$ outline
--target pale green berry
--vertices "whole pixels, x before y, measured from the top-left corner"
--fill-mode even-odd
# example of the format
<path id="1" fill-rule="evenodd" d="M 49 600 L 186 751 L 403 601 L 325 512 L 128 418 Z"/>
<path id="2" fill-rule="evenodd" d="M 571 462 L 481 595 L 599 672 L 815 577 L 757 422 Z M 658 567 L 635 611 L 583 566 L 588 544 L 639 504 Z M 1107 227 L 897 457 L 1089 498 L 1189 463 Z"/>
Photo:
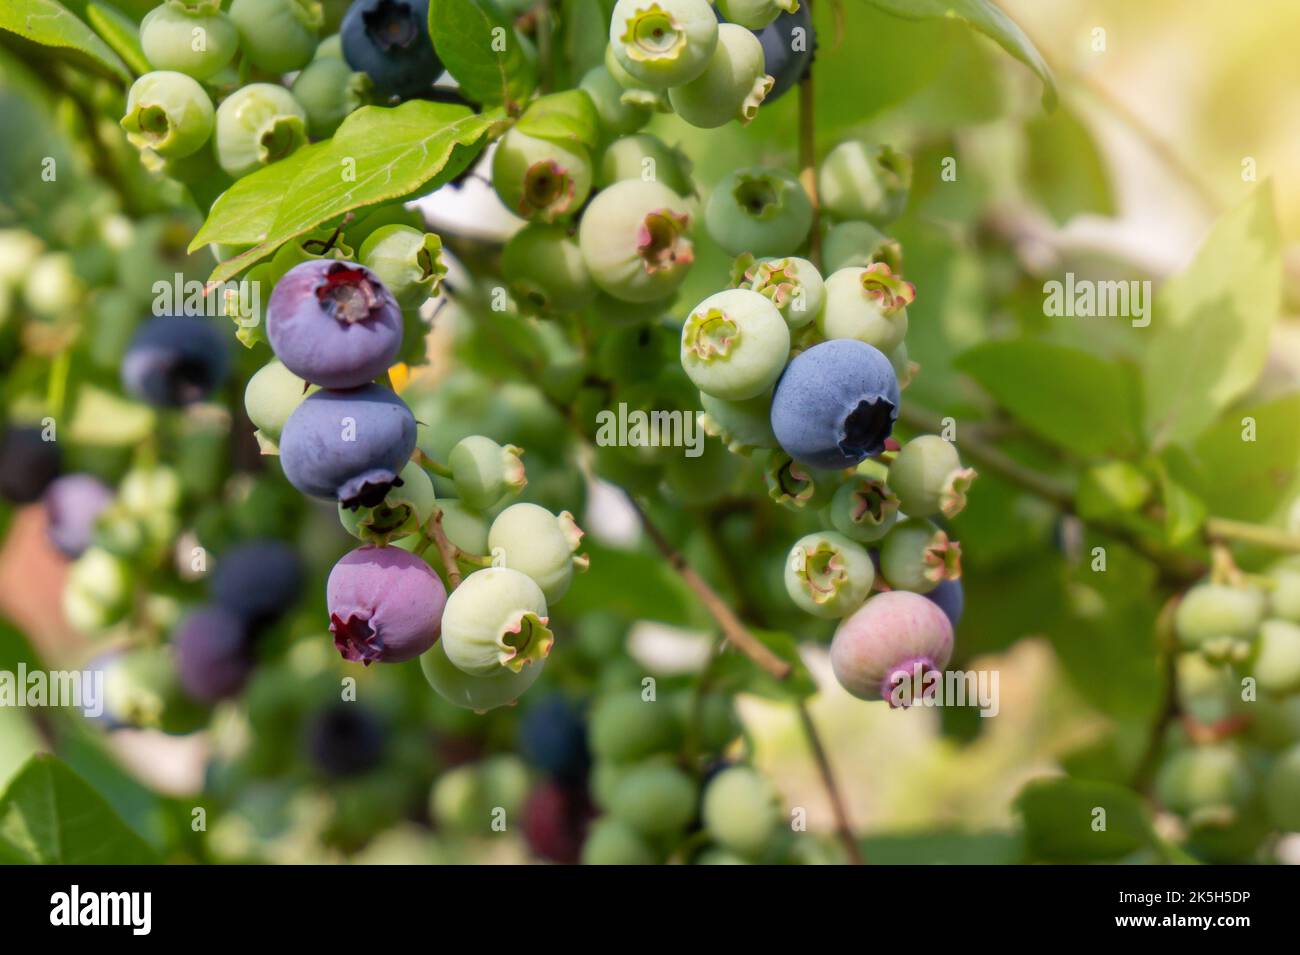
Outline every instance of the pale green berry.
<path id="1" fill-rule="evenodd" d="M 655 302 L 672 296 L 685 279 L 694 260 L 694 249 L 689 237 L 692 219 L 688 202 L 662 182 L 638 180 L 621 180 L 601 191 L 588 206 L 582 217 L 579 229 L 579 246 L 592 278 L 599 288 L 620 301 L 635 303 Z"/>
<path id="2" fill-rule="evenodd" d="M 832 217 L 844 220 L 864 220 L 876 225 L 884 225 L 897 218 L 905 208 L 912 177 L 911 161 L 907 156 L 886 146 L 873 146 L 857 141 L 847 141 L 834 148 L 824 159 L 818 173 L 819 196 L 824 210 Z"/>
<path id="3" fill-rule="evenodd" d="M 781 823 L 780 797 L 775 788 L 767 779 L 749 767 L 737 766 L 726 769 L 711 780 L 704 793 L 702 812 L 705 829 L 718 844 L 746 858 L 756 858 L 768 848 L 778 833 Z"/>
<path id="4" fill-rule="evenodd" d="M 731 401 L 700 392 L 700 399 L 704 412 L 699 422 L 708 435 L 720 438 L 733 453 L 747 454 L 754 449 L 775 449 L 778 445 L 770 422 L 771 392 L 766 391 L 751 398 L 738 401 Z"/>
<path id="5" fill-rule="evenodd" d="M 717 0 L 717 7 L 727 20 L 754 31 L 761 30 L 783 13 L 792 13 L 798 10 L 800 6 L 799 0 Z"/>
<path id="6" fill-rule="evenodd" d="M 880 562 L 881 573 L 892 588 L 918 593 L 928 593 L 944 581 L 960 579 L 961 573 L 961 548 L 957 541 L 950 540 L 946 533 L 927 521 L 913 518 L 896 524 L 886 537 L 881 549 Z"/>
<path id="7" fill-rule="evenodd" d="M 1269 594 L 1270 614 L 1275 617 L 1300 623 L 1300 558 L 1293 557 L 1274 565 L 1268 573 L 1275 585 Z"/>
<path id="8" fill-rule="evenodd" d="M 680 833 L 691 821 L 695 812 L 697 793 L 695 781 L 676 767 L 647 764 L 632 768 L 622 776 L 610 796 L 609 811 L 611 816 L 623 822 L 642 835 L 652 838 Z"/>
<path id="9" fill-rule="evenodd" d="M 1273 824 L 1281 830 L 1291 832 L 1300 831 L 1300 744 L 1283 752 L 1277 759 L 1269 773 L 1264 786 L 1265 801 Z"/>
<path id="10" fill-rule="evenodd" d="M 99 546 L 91 546 L 71 564 L 63 591 L 63 607 L 66 615 L 75 628 L 86 634 L 96 634 L 123 620 L 131 607 L 134 578 L 130 564 Z"/>
<path id="11" fill-rule="evenodd" d="M 241 49 L 253 66 L 272 73 L 284 73 L 300 69 L 309 63 L 316 51 L 318 34 L 323 24 L 324 17 L 319 0 L 232 0 L 229 15 L 239 33 Z"/>
<path id="12" fill-rule="evenodd" d="M 597 173 L 597 182 L 602 188 L 623 180 L 637 180 L 662 183 L 684 198 L 694 192 L 690 177 L 691 161 L 679 150 L 669 147 L 660 138 L 648 133 L 638 133 L 617 138 L 607 146 L 602 155 Z"/>
<path id="13" fill-rule="evenodd" d="M 717 293 L 704 300 L 688 316 L 682 328 L 681 362 L 689 378 L 702 392 L 735 402 L 755 397 L 771 389 L 785 366 L 790 346 L 790 332 L 781 314 L 771 301 L 759 293 L 744 289 L 732 289 Z"/>
<path id="14" fill-rule="evenodd" d="M 581 862 L 585 865 L 654 865 L 658 860 L 655 852 L 645 840 L 627 825 L 613 818 L 602 818 L 593 824 L 583 844 Z"/>
<path id="15" fill-rule="evenodd" d="M 637 131 L 649 121 L 652 112 L 646 106 L 624 101 L 624 87 L 610 73 L 604 65 L 598 65 L 588 70 L 578 85 L 591 99 L 596 111 L 603 136 L 609 138 L 626 135 Z"/>
<path id="16" fill-rule="evenodd" d="M 432 517 L 436 504 L 435 492 L 429 475 L 416 462 L 410 462 L 399 472 L 400 486 L 396 485 L 389 490 L 381 504 L 350 509 L 338 504 L 339 518 L 344 528 L 352 535 L 369 544 L 384 546 L 398 539 L 421 531 Z"/>
<path id="17" fill-rule="evenodd" d="M 1261 688 L 1266 691 L 1279 694 L 1289 694 L 1300 690 L 1300 625 L 1287 620 L 1272 619 L 1262 622 L 1253 655 L 1251 670 Z"/>
<path id="18" fill-rule="evenodd" d="M 746 287 L 769 298 L 781 313 L 791 331 L 797 331 L 814 322 L 824 309 L 826 297 L 825 284 L 820 273 L 809 260 L 796 257 L 759 260 L 747 273 Z"/>
<path id="19" fill-rule="evenodd" d="M 885 536 L 897 521 L 899 512 L 899 498 L 883 481 L 856 474 L 835 491 L 829 510 L 830 521 L 836 530 L 852 540 L 862 543 L 874 542 Z"/>
<path id="20" fill-rule="evenodd" d="M 807 535 L 799 539 L 791 549 L 787 558 L 784 577 L 787 593 L 799 608 L 815 616 L 828 619 L 840 618 L 852 613 L 867 600 L 875 578 L 874 566 L 866 550 L 842 534 L 826 531 Z"/>
<path id="21" fill-rule="evenodd" d="M 141 50 L 155 70 L 178 71 L 199 80 L 205 80 L 215 76 L 229 64 L 240 46 L 236 26 L 222 10 L 220 0 L 167 0 L 146 13 L 141 22 L 140 35 Z"/>
<path id="22" fill-rule="evenodd" d="M 936 435 L 924 435 L 910 441 L 900 450 L 889 469 L 889 486 L 898 497 L 901 509 L 911 517 L 924 518 L 940 514 L 951 519 L 964 509 L 968 490 L 977 473 L 972 469 L 962 467 L 957 450 L 953 444 Z"/>
<path id="23" fill-rule="evenodd" d="M 541 660 L 524 667 L 518 673 L 502 666 L 489 676 L 474 676 L 466 673 L 451 663 L 441 640 L 420 657 L 421 669 L 430 685 L 439 696 L 453 705 L 481 713 L 500 707 L 513 704 L 541 675 L 545 662 Z"/>
<path id="24" fill-rule="evenodd" d="M 1209 810 L 1240 809 L 1246 805 L 1255 789 L 1249 767 L 1239 748 L 1231 744 L 1223 743 L 1182 749 L 1170 756 L 1161 769 L 1156 780 L 1156 793 L 1162 804 L 1173 812 L 1190 815 Z"/>
<path id="25" fill-rule="evenodd" d="M 756 167 L 734 171 L 719 182 L 710 195 L 705 210 L 705 224 L 713 239 L 733 256 L 748 252 L 758 257 L 784 255 L 804 244 L 813 221 L 813 210 L 810 200 L 797 179 L 783 170 Z"/>
<path id="26" fill-rule="evenodd" d="M 492 181 L 499 197 L 509 210 L 527 219 L 544 222 L 552 222 L 576 213 L 586 201 L 592 185 L 591 161 L 583 147 L 530 136 L 513 127 L 498 143 L 492 162 Z"/>
<path id="27" fill-rule="evenodd" d="M 621 764 L 636 762 L 654 754 L 672 750 L 680 742 L 680 730 L 672 705 L 665 701 L 644 699 L 639 690 L 621 690 L 600 695 L 593 704 L 589 720 L 588 738 L 593 755 L 603 762 Z"/>
<path id="28" fill-rule="evenodd" d="M 545 597 L 536 583 L 522 572 L 503 567 L 490 567 L 471 573 L 450 593 L 443 613 L 441 642 L 451 662 L 466 673 L 475 676 L 491 676 L 504 668 L 516 673 L 547 657 L 553 644 L 553 635 L 549 629 Z"/>
<path id="29" fill-rule="evenodd" d="M 1175 631 L 1184 647 L 1201 650 L 1211 660 L 1240 660 L 1246 655 L 1264 618 L 1266 603 L 1265 593 L 1255 588 L 1203 582 L 1187 591 L 1179 603 L 1174 620 Z"/>
<path id="30" fill-rule="evenodd" d="M 220 104 L 216 114 L 215 152 L 219 165 L 228 175 L 238 178 L 289 155 L 306 143 L 306 113 L 287 89 L 270 83 L 254 83 L 239 89 Z"/>
<path id="31" fill-rule="evenodd" d="M 541 589 L 548 605 L 559 601 L 569 589 L 575 569 L 586 569 L 587 556 L 575 554 L 583 535 L 567 510 L 557 515 L 533 503 L 518 503 L 507 508 L 493 521 L 488 537 L 489 550 L 494 560 L 531 578 Z"/>
<path id="32" fill-rule="evenodd" d="M 198 82 L 185 74 L 169 71 L 158 71 L 143 75 L 134 82 L 128 94 L 126 113 L 120 123 L 132 144 L 141 149 L 149 149 L 163 157 L 178 158 L 190 155 L 206 144 L 214 128 L 215 111 L 209 96 Z"/>
<path id="33" fill-rule="evenodd" d="M 818 328 L 827 339 L 856 339 L 872 346 L 887 354 L 902 343 L 908 329 L 907 306 L 915 300 L 915 287 L 894 274 L 886 264 L 878 263 L 867 268 L 851 267 L 834 272 L 825 281 L 826 304 L 817 321 Z"/>
<path id="34" fill-rule="evenodd" d="M 244 400 L 246 413 L 257 430 L 255 434 L 264 453 L 275 453 L 284 425 L 288 418 L 307 396 L 319 390 L 318 386 L 310 385 L 287 369 L 278 359 L 274 359 L 251 376 L 245 391 Z"/>
<path id="35" fill-rule="evenodd" d="M 503 446 L 482 435 L 471 435 L 458 442 L 450 453 L 448 461 L 460 499 L 471 508 L 485 510 L 495 507 L 506 497 L 518 493 L 527 483 L 526 472 L 521 458 L 522 450 L 512 445 Z"/>
<path id="36" fill-rule="evenodd" d="M 717 128 L 735 119 L 743 125 L 753 120 L 761 104 L 774 84 L 774 79 L 764 72 L 765 61 L 762 45 L 752 32 L 737 24 L 719 24 L 716 47 L 704 71 L 688 83 L 670 88 L 669 100 L 678 116 L 691 125 L 702 128 Z"/>
<path id="37" fill-rule="evenodd" d="M 568 314 L 583 309 L 593 301 L 596 290 L 578 244 L 563 226 L 533 223 L 513 235 L 503 248 L 501 264 L 513 297 L 522 311 L 545 316 Z"/>
<path id="38" fill-rule="evenodd" d="M 822 252 L 822 262 L 827 274 L 849 267 L 866 267 L 882 261 L 896 274 L 902 271 L 902 256 L 901 247 L 897 241 L 886 236 L 870 223 L 862 221 L 850 221 L 837 224 L 828 229 L 823 239 Z"/>
<path id="39" fill-rule="evenodd" d="M 379 228 L 368 236 L 358 252 L 359 261 L 374 272 L 402 308 L 410 309 L 419 307 L 437 292 L 441 281 L 447 270 L 442 258 L 442 242 L 438 235 L 400 224 L 391 224 Z"/>
<path id="40" fill-rule="evenodd" d="M 705 0 L 618 0 L 611 17 L 609 33 L 610 48 L 624 70 L 639 82 L 652 89 L 662 89 L 681 85 L 698 77 L 707 67 L 719 42 L 720 28 L 710 3 Z"/>

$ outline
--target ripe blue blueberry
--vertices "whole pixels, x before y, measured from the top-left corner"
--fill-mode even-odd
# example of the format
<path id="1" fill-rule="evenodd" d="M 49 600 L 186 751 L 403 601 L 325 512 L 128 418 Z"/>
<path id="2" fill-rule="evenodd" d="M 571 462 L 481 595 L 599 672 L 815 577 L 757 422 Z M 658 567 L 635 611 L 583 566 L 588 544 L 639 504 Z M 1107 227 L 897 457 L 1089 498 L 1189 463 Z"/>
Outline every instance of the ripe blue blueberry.
<path id="1" fill-rule="evenodd" d="M 320 391 L 310 396 L 290 415 L 281 437 L 280 458 L 287 479 L 304 494 L 326 500 L 335 500 L 347 507 L 373 506 L 381 502 L 415 449 L 416 423 L 409 409 L 397 395 L 382 387 L 371 385 L 348 392 Z"/>
<path id="2" fill-rule="evenodd" d="M 774 84 L 765 101 L 773 102 L 787 92 L 806 75 L 812 62 L 816 46 L 816 41 L 809 3 L 800 3 L 797 10 L 782 13 L 772 22 L 757 33 L 763 49 L 766 73 L 774 78 Z"/>
<path id="3" fill-rule="evenodd" d="M 834 635 L 830 653 L 832 668 L 837 680 L 850 694 L 865 700 L 884 699 L 894 705 L 905 705 L 910 699 L 910 693 L 900 697 L 897 690 L 930 671 L 942 671 L 950 659 L 953 645 L 953 630 L 948 618 L 935 603 L 917 594 L 904 591 L 893 591 L 873 596 L 856 613 L 841 622 Z"/>
<path id="4" fill-rule="evenodd" d="M 240 88 L 220 103 L 216 111 L 214 147 L 218 163 L 229 176 L 239 178 L 291 154 L 307 142 L 307 114 L 289 91 L 278 85 L 267 83 L 254 83 Z"/>
<path id="5" fill-rule="evenodd" d="M 284 73 L 300 69 L 311 61 L 317 46 L 317 34 L 323 24 L 323 13 L 319 0 L 231 0 L 229 15 L 239 34 L 241 51 L 255 67 L 273 73 Z"/>
<path id="6" fill-rule="evenodd" d="M 650 89 L 662 89 L 681 85 L 698 77 L 709 64 L 719 40 L 719 26 L 715 13 L 707 0 L 618 0 L 611 17 L 609 33 L 610 48 L 621 67 L 636 80 Z"/>
<path id="7" fill-rule="evenodd" d="M 267 337 L 276 355 L 293 374 L 321 387 L 337 389 L 357 388 L 384 374 L 397 358 L 403 338 L 402 314 L 396 300 L 376 275 L 364 266 L 324 259 L 305 262 L 294 267 L 276 284 L 267 307 Z"/>
<path id="8" fill-rule="evenodd" d="M 725 23 L 717 27 L 717 45 L 705 69 L 696 78 L 682 85 L 670 87 L 668 95 L 671 105 L 681 119 L 698 128 L 718 128 L 734 119 L 745 125 L 754 119 L 760 106 L 773 86 L 774 80 L 765 73 L 764 51 L 755 34 L 737 24 Z"/>
<path id="9" fill-rule="evenodd" d="M 383 721 L 372 709 L 358 702 L 335 702 L 317 711 L 309 717 L 305 730 L 305 747 L 312 764 L 326 776 L 337 778 L 356 777 L 369 772 L 381 764 L 385 755 L 388 734 Z"/>
<path id="10" fill-rule="evenodd" d="M 719 398 L 736 401 L 753 398 L 768 391 L 782 373 L 790 347 L 789 329 L 775 305 L 761 294 L 745 289 L 731 289 L 714 294 L 699 304 L 683 323 L 680 352 L 682 365 L 691 381 L 702 391 Z"/>
<path id="11" fill-rule="evenodd" d="M 245 542 L 221 554 L 212 575 L 211 592 L 214 602 L 222 608 L 239 616 L 251 627 L 257 627 L 271 622 L 293 608 L 301 595 L 305 572 L 302 561 L 294 547 L 272 538 Z"/>
<path id="12" fill-rule="evenodd" d="M 869 597 L 875 577 L 875 568 L 866 550 L 845 536 L 835 532 L 825 531 L 807 535 L 797 541 L 787 556 L 784 578 L 786 589 L 792 601 L 804 611 L 821 618 L 842 618 L 856 610 Z"/>
<path id="13" fill-rule="evenodd" d="M 709 196 L 704 218 L 709 234 L 730 254 L 750 253 L 757 257 L 782 255 L 800 247 L 807 237 L 814 216 L 811 203 L 796 177 L 782 170 L 755 167 L 734 171 L 720 181 Z"/>
<path id="14" fill-rule="evenodd" d="M 413 98 L 429 92 L 443 68 L 428 34 L 428 0 L 355 0 L 344 17 L 340 28 L 343 56 L 352 69 L 369 75 L 380 98 Z"/>
<path id="15" fill-rule="evenodd" d="M 490 567 L 472 573 L 450 594 L 442 622 L 442 643 L 450 662 L 472 676 L 488 677 L 503 669 L 518 672 L 545 659 L 555 641 L 548 626 L 547 605 L 542 591 L 532 579 L 519 571 L 504 567 Z"/>
<path id="16" fill-rule="evenodd" d="M 889 468 L 889 486 L 897 494 L 902 510 L 913 518 L 925 518 L 941 514 L 951 519 L 964 509 L 968 490 L 977 473 L 972 469 L 962 467 L 956 448 L 952 443 L 936 435 L 923 435 L 912 440 L 902 447 Z"/>
<path id="17" fill-rule="evenodd" d="M 47 533 L 54 546 L 64 555 L 71 558 L 79 557 L 91 544 L 97 519 L 113 501 L 114 493 L 103 481 L 93 475 L 82 473 L 74 473 L 57 478 L 47 487 L 42 500 L 47 523 Z"/>
<path id="18" fill-rule="evenodd" d="M 15 504 L 25 504 L 39 499 L 58 474 L 61 464 L 61 452 L 55 440 L 45 440 L 41 428 L 9 425 L 0 436 L 0 498 Z"/>
<path id="19" fill-rule="evenodd" d="M 694 260 L 694 249 L 689 237 L 691 222 L 690 207 L 682 197 L 661 182 L 625 178 L 600 191 L 584 211 L 579 228 L 579 246 L 593 281 L 602 290 L 621 302 L 650 303 L 672 296 L 685 279 Z"/>
<path id="20" fill-rule="evenodd" d="M 937 605 L 946 615 L 955 629 L 959 623 L 964 609 L 964 593 L 961 579 L 947 579 L 942 581 L 932 590 L 924 595 Z"/>
<path id="21" fill-rule="evenodd" d="M 428 683 L 442 699 L 456 706 L 481 713 L 503 706 L 512 705 L 541 675 L 546 660 L 539 660 L 516 672 L 504 667 L 498 667 L 497 671 L 487 676 L 470 675 L 457 667 L 448 659 L 443 642 L 439 641 L 420 657 L 421 668 Z"/>
<path id="22" fill-rule="evenodd" d="M 227 339 L 211 321 L 198 316 L 155 317 L 141 326 L 132 337 L 121 370 L 122 383 L 127 393 L 140 400 L 157 407 L 178 407 L 205 400 L 223 383 L 229 367 L 229 348 Z"/>
<path id="23" fill-rule="evenodd" d="M 900 400 L 898 381 L 888 358 L 874 347 L 855 340 L 833 340 L 818 344 L 793 358 L 775 388 L 772 409 L 772 427 L 781 446 L 793 459 L 816 468 L 831 469 L 852 467 L 864 459 L 881 452 L 897 417 Z"/>
<path id="24" fill-rule="evenodd" d="M 845 268 L 831 274 L 825 281 L 826 303 L 817 320 L 818 328 L 826 338 L 858 339 L 888 354 L 902 343 L 908 329 L 907 305 L 915 301 L 915 287 L 894 274 L 886 264 L 879 263 L 865 268 Z"/>
<path id="25" fill-rule="evenodd" d="M 236 614 L 220 607 L 202 607 L 184 616 L 173 636 L 177 671 L 181 685 L 189 696 L 200 702 L 211 703 L 237 695 L 244 687 L 253 669 L 254 662 L 245 622 Z"/>
<path id="26" fill-rule="evenodd" d="M 376 661 L 395 663 L 413 659 L 428 650 L 439 638 L 439 625 L 447 599 L 444 585 L 424 560 L 402 549 L 393 547 L 362 547 L 348 553 L 335 564 L 327 581 L 326 596 L 335 646 L 346 660 L 368 664 Z"/>
<path id="27" fill-rule="evenodd" d="M 155 71 L 142 76 L 134 82 L 128 94 L 126 113 L 120 123 L 128 138 L 137 148 L 148 149 L 166 158 L 180 158 L 193 154 L 208 142 L 214 127 L 214 108 L 208 94 L 198 82 L 185 74 L 173 71 Z"/>
<path id="28" fill-rule="evenodd" d="M 591 764 L 586 735 L 586 722 L 580 707 L 573 701 L 561 693 L 553 693 L 531 705 L 524 713 L 518 729 L 519 750 L 529 763 L 557 778 L 570 781 L 584 780 Z"/>

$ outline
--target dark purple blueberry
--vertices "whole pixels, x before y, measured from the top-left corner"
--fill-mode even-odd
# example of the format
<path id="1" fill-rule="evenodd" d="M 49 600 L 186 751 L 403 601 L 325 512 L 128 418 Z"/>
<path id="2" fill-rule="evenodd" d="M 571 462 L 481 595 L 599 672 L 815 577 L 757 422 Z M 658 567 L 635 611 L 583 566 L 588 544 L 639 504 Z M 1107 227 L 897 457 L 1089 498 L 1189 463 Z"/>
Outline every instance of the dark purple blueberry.
<path id="1" fill-rule="evenodd" d="M 37 501 L 58 474 L 61 462 L 60 450 L 54 441 L 45 441 L 40 428 L 10 426 L 5 429 L 0 441 L 0 496 L 11 503 L 24 504 Z"/>
<path id="2" fill-rule="evenodd" d="M 588 826 L 597 813 L 589 798 L 584 785 L 567 785 L 554 781 L 546 781 L 531 792 L 523 807 L 523 830 L 530 849 L 537 855 L 550 861 L 563 864 L 575 864 L 579 861 Z"/>
<path id="3" fill-rule="evenodd" d="M 208 606 L 191 612 L 180 623 L 173 637 L 178 675 L 185 692 L 197 702 L 212 703 L 237 695 L 243 688 L 253 669 L 254 662 L 244 621 L 237 615 L 221 608 Z"/>
<path id="4" fill-rule="evenodd" d="M 585 778 L 590 766 L 590 757 L 586 737 L 586 722 L 579 707 L 562 694 L 556 693 L 543 698 L 528 708 L 523 717 L 519 730 L 519 750 L 526 760 L 538 768 L 560 779 L 572 782 Z"/>
<path id="5" fill-rule="evenodd" d="M 386 741 L 385 727 L 377 715 L 362 704 L 355 702 L 337 702 L 310 716 L 306 729 L 306 749 L 311 761 L 323 774 L 334 777 L 348 777 L 361 775 L 377 767 L 383 760 Z"/>
<path id="6" fill-rule="evenodd" d="M 442 582 L 422 558 L 398 547 L 362 547 L 348 553 L 336 563 L 328 578 L 326 592 L 331 629 L 336 647 L 345 659 L 355 662 L 402 662 L 413 659 L 428 650 L 438 639 L 447 594 Z"/>
<path id="7" fill-rule="evenodd" d="M 395 299 L 373 272 L 363 266 L 335 260 L 313 260 L 296 265 L 277 282 L 268 302 L 266 331 L 271 348 L 287 369 L 306 381 L 330 389 L 358 388 L 385 374 L 400 352 L 403 334 L 402 312 Z"/>
<path id="8" fill-rule="evenodd" d="M 211 591 L 214 601 L 225 609 L 239 615 L 252 627 L 259 627 L 272 622 L 295 604 L 300 597 L 304 574 L 301 560 L 295 550 L 287 544 L 276 540 L 258 540 L 244 543 L 222 554 L 213 573 Z"/>
<path id="9" fill-rule="evenodd" d="M 157 407 L 180 407 L 207 399 L 224 382 L 229 366 L 228 339 L 211 320 L 192 316 L 154 317 L 139 328 L 132 339 L 122 364 L 121 377 L 125 390 L 137 399 Z"/>
<path id="10" fill-rule="evenodd" d="M 962 616 L 964 605 L 964 593 L 962 584 L 960 579 L 954 580 L 942 580 L 935 588 L 924 595 L 938 606 L 948 618 L 954 628 L 956 628 Z"/>
<path id="11" fill-rule="evenodd" d="M 379 386 L 370 385 L 351 391 L 322 391 L 312 394 L 295 409 L 284 426 L 280 442 L 280 462 L 289 481 L 303 494 L 327 500 L 335 500 L 349 508 L 379 505 L 391 487 L 398 483 L 398 474 L 407 462 L 416 444 L 416 423 L 408 407 L 394 392 Z"/>
<path id="12" fill-rule="evenodd" d="M 355 0 L 342 20 L 340 32 L 344 57 L 353 70 L 368 73 L 379 97 L 411 98 L 430 93 L 435 81 L 442 71 L 442 65 L 434 50 L 428 31 L 428 0 Z"/>
<path id="13" fill-rule="evenodd" d="M 765 72 L 776 80 L 763 102 L 771 103 L 784 94 L 803 78 L 811 64 L 815 53 L 816 41 L 809 4 L 805 3 L 792 13 L 782 13 L 769 25 L 756 33 L 762 46 L 765 60 Z"/>
<path id="14" fill-rule="evenodd" d="M 115 493 L 103 481 L 90 474 L 78 473 L 63 476 L 52 482 L 43 497 L 49 539 L 60 552 L 70 558 L 78 557 L 90 546 L 97 518 L 112 502 Z"/>

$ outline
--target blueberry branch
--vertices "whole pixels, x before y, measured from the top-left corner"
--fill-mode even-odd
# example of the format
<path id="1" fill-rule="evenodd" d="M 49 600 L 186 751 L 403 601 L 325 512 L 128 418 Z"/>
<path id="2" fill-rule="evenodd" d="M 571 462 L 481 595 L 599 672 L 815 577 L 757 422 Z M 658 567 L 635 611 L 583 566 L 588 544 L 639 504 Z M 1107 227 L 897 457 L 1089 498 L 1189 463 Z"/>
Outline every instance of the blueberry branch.
<path id="1" fill-rule="evenodd" d="M 418 447 L 412 453 L 410 459 L 437 476 L 449 479 L 453 477 L 451 468 L 433 459 Z"/>
<path id="2" fill-rule="evenodd" d="M 462 578 L 457 561 L 457 548 L 448 539 L 442 526 L 443 514 L 441 509 L 437 508 L 425 527 L 425 534 L 432 539 L 438 549 L 442 565 L 447 577 L 448 591 L 454 590 L 461 582 Z"/>

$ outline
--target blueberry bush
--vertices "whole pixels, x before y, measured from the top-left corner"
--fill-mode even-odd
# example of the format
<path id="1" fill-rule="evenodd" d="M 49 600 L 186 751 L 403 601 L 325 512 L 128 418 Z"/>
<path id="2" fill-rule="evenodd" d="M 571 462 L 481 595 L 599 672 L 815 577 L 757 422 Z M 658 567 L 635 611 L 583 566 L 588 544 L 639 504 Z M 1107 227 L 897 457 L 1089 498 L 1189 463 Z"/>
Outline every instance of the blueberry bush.
<path id="1" fill-rule="evenodd" d="M 1300 835 L 1300 388 L 1275 193 L 1251 157 L 1214 187 L 1083 68 L 1051 66 L 1025 30 L 991 0 L 10 0 L 0 10 L 0 583 L 0 861 L 750 863 L 1295 861 Z M 1121 220 L 1124 178 L 1107 159 L 1099 108 L 1213 213 L 1195 254 L 1178 263 L 1072 240 L 1067 224 Z M 76 706 L 54 697 L 59 672 L 84 680 Z M 1072 24 L 1100 57 L 1107 39 Z"/>

